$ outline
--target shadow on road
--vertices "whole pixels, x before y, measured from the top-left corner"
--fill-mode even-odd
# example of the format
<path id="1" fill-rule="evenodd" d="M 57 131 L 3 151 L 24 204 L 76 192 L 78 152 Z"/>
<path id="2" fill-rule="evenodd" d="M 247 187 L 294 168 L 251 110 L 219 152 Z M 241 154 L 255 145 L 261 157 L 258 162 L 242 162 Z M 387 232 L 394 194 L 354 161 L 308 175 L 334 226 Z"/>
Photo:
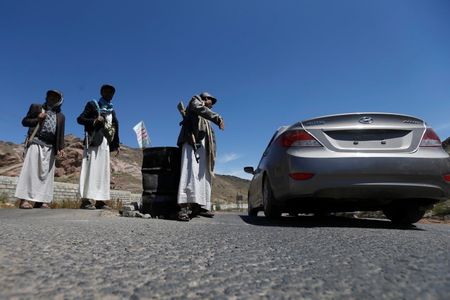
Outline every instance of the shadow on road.
<path id="1" fill-rule="evenodd" d="M 394 224 L 387 220 L 369 219 L 361 219 L 344 217 L 330 216 L 323 216 L 319 217 L 313 216 L 283 217 L 274 220 L 270 220 L 261 216 L 255 217 L 251 217 L 243 215 L 240 215 L 241 219 L 248 224 L 258 226 L 281 227 L 339 227 L 362 228 L 390 229 L 411 230 L 424 230 L 413 225 L 405 226 Z"/>

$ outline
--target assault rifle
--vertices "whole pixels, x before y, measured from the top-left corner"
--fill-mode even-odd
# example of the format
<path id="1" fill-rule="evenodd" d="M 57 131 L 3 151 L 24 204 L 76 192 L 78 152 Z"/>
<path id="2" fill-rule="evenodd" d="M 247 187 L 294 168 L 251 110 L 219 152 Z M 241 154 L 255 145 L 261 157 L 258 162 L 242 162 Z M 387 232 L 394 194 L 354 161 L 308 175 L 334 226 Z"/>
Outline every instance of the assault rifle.
<path id="1" fill-rule="evenodd" d="M 193 146 L 194 154 L 197 163 L 199 163 L 200 157 L 200 156 L 197 152 L 197 151 L 201 146 L 201 144 L 196 142 L 196 139 L 194 134 L 192 132 L 190 136 L 191 141 L 190 141 Z M 187 115 L 185 107 L 183 102 L 181 101 L 180 101 L 177 106 L 177 108 L 183 118 L 183 120 L 180 124 L 188 125 L 189 120 L 187 120 Z"/>

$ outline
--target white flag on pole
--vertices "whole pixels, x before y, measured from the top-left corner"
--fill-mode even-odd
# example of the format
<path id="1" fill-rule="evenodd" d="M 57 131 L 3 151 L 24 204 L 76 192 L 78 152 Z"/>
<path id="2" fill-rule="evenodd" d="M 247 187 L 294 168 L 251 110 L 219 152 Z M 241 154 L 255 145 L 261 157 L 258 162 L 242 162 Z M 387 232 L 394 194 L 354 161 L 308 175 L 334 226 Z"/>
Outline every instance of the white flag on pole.
<path id="1" fill-rule="evenodd" d="M 144 148 L 149 146 L 150 144 L 150 139 L 148 133 L 146 129 L 143 121 L 141 121 L 133 127 L 133 129 L 135 132 L 137 136 L 138 143 L 140 148 Z"/>

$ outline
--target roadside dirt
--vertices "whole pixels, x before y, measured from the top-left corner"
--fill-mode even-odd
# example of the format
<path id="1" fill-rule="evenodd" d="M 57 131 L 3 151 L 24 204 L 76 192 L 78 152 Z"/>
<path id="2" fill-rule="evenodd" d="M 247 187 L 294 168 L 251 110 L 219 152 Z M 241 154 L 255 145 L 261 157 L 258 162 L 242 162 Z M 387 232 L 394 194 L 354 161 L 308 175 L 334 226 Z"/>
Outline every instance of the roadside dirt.
<path id="1" fill-rule="evenodd" d="M 447 216 L 445 219 L 426 218 L 421 219 L 418 223 L 425 224 L 441 224 L 450 225 L 450 220 Z"/>

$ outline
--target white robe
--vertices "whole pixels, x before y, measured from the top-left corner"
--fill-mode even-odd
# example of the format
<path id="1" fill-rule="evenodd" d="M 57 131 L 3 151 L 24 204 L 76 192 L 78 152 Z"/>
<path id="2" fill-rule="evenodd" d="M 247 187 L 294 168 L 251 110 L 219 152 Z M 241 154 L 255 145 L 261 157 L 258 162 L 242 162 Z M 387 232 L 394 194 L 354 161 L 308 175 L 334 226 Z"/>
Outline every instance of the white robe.
<path id="1" fill-rule="evenodd" d="M 51 147 L 36 144 L 32 143 L 29 147 L 26 154 L 21 172 L 17 183 L 15 195 L 17 198 L 29 201 L 37 202 L 50 203 L 53 199 L 54 182 L 55 160 L 55 154 L 53 148 Z"/>
<path id="2" fill-rule="evenodd" d="M 181 168 L 181 173 L 177 200 L 178 198 L 178 204 L 197 203 L 207 210 L 211 210 L 211 174 L 208 170 L 207 164 L 206 153 L 203 139 L 202 146 L 196 151 L 200 156 L 199 164 L 195 159 L 193 147 L 187 143 L 184 143 L 182 147 Z"/>
<path id="3" fill-rule="evenodd" d="M 110 200 L 110 152 L 108 142 L 104 136 L 102 144 L 96 147 L 89 146 L 88 149 L 84 149 L 80 178 L 79 191 L 81 198 L 90 199 L 98 201 L 106 201 Z M 107 122 L 111 122 L 113 116 L 108 115 L 106 119 Z"/>

